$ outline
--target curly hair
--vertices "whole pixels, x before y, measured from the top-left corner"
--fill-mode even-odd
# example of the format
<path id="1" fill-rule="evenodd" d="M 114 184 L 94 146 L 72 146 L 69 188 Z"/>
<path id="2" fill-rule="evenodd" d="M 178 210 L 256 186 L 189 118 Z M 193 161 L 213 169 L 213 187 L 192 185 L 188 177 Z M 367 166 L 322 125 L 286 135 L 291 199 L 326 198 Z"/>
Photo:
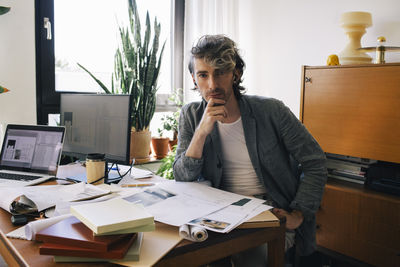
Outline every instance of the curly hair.
<path id="1" fill-rule="evenodd" d="M 238 49 L 235 42 L 229 38 L 223 35 L 205 35 L 200 38 L 195 46 L 191 48 L 191 53 L 189 62 L 188 67 L 191 74 L 194 75 L 194 59 L 203 59 L 206 63 L 215 68 L 226 71 L 230 71 L 237 70 L 240 74 L 242 76 L 245 66 L 245 64 L 239 53 Z M 235 97 L 239 99 L 246 89 L 240 85 L 243 79 L 239 78 L 233 85 L 233 89 Z"/>

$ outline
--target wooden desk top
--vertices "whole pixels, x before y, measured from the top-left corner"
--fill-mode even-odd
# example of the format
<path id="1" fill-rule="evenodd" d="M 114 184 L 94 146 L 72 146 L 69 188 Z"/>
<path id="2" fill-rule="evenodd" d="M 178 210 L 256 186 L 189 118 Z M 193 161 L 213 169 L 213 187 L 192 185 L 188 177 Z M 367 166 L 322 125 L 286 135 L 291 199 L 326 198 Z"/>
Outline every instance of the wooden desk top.
<path id="1" fill-rule="evenodd" d="M 194 266 L 204 264 L 233 254 L 258 245 L 268 242 L 268 253 L 275 256 L 268 257 L 269 262 L 269 266 L 283 266 L 284 258 L 285 217 L 281 217 L 281 226 L 277 227 L 235 230 L 227 234 L 221 234 L 213 232 L 209 232 L 209 237 L 206 241 L 197 243 L 184 240 L 159 261 L 155 266 L 190 266 L 191 263 Z M 12 225 L 10 218 L 10 214 L 2 209 L 0 209 L 0 251 L 5 261 L 11 266 L 79 266 L 116 266 L 111 263 L 55 263 L 52 256 L 44 255 L 39 255 L 39 242 L 7 238 L 5 234 L 18 228 Z"/>

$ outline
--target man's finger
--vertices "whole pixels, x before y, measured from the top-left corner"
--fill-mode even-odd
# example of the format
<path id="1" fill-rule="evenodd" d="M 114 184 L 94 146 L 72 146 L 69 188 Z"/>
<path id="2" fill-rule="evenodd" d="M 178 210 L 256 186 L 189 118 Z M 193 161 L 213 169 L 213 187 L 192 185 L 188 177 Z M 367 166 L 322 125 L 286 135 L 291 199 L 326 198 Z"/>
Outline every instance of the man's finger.
<path id="1" fill-rule="evenodd" d="M 220 106 L 225 104 L 225 100 L 216 98 L 211 98 L 208 103 L 209 106 Z"/>

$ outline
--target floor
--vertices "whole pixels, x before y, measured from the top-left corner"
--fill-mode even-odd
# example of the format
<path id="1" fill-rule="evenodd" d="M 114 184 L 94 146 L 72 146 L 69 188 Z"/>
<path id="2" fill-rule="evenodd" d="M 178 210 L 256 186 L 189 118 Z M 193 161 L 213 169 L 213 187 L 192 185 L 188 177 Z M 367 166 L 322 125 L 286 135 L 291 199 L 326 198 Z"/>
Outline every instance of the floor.
<path id="1" fill-rule="evenodd" d="M 343 257 L 335 255 L 334 257 L 320 252 L 315 252 L 311 257 L 307 258 L 307 257 L 300 260 L 298 267 L 372 267 L 371 265 L 352 259 L 348 257 Z"/>

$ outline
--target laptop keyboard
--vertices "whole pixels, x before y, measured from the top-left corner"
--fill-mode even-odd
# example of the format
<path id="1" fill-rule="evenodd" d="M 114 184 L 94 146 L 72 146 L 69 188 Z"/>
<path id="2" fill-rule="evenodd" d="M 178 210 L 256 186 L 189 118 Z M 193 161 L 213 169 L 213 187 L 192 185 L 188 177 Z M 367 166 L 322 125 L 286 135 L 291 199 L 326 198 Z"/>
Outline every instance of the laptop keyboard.
<path id="1" fill-rule="evenodd" d="M 33 180 L 40 178 L 41 176 L 26 175 L 20 174 L 10 173 L 6 173 L 0 172 L 0 178 L 14 180 L 30 181 Z"/>

